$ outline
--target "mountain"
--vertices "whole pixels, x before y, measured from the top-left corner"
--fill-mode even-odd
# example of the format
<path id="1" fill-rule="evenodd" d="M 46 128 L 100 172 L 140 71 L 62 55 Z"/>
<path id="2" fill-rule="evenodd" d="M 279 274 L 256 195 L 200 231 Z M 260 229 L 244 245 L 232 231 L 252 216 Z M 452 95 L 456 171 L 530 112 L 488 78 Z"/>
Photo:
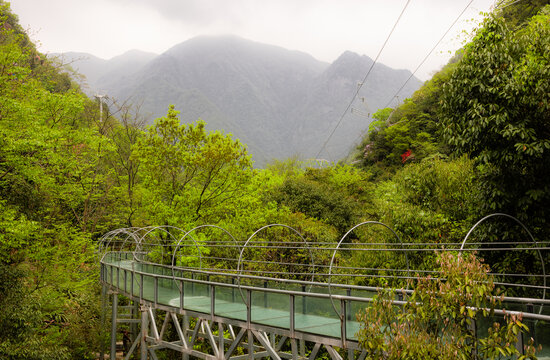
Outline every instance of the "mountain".
<path id="1" fill-rule="evenodd" d="M 200 118 L 206 121 L 209 129 L 217 129 L 229 132 L 246 144 L 259 166 L 274 158 L 285 158 L 295 155 L 305 158 L 315 157 L 335 127 L 358 88 L 358 84 L 374 62 L 371 58 L 347 51 L 331 64 L 319 61 L 305 53 L 259 43 L 232 36 L 200 36 L 178 44 L 160 55 L 132 51 L 109 60 L 103 60 L 90 56 L 85 60 L 76 60 L 73 66 L 87 77 L 90 87 L 121 100 L 132 97 L 134 101 L 143 101 L 142 109 L 152 115 L 151 119 L 165 115 L 169 104 L 174 104 L 181 113 L 181 121 L 190 122 Z M 387 103 L 412 73 L 407 70 L 396 70 L 377 63 L 353 106 L 357 113 L 372 113 Z M 346 156 L 354 143 L 368 127 L 370 119 L 348 111 L 320 156 L 334 160 Z M 422 83 L 414 77 L 400 93 L 401 98 L 410 96 Z M 68 53 L 64 57 L 79 56 L 84 54 Z"/>
<path id="2" fill-rule="evenodd" d="M 131 50 L 109 60 L 102 59 L 88 53 L 76 52 L 69 52 L 61 54 L 52 54 L 52 56 L 57 58 L 64 64 L 69 65 L 72 69 L 86 77 L 85 85 L 83 90 L 90 95 L 102 90 L 104 86 L 112 87 L 114 84 L 119 83 L 135 73 L 151 60 L 157 56 L 157 54 L 136 50 Z"/>

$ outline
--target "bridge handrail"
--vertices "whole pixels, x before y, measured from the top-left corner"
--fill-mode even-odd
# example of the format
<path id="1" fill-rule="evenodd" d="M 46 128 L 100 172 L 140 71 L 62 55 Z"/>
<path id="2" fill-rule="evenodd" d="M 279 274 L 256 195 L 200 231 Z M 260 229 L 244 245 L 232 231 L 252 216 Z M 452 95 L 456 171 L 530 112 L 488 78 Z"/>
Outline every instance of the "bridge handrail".
<path id="1" fill-rule="evenodd" d="M 315 281 L 313 282 L 302 280 L 280 278 L 243 274 L 240 277 L 255 280 L 262 280 L 267 283 L 268 282 L 296 284 L 313 287 L 315 286 L 328 288 L 328 283 Z M 188 268 L 183 268 L 179 267 L 177 270 L 184 272 L 189 272 L 206 275 L 207 276 L 223 276 L 237 279 L 238 275 L 237 273 L 219 272 L 204 269 Z M 331 283 L 331 287 L 343 289 L 370 291 L 378 291 L 384 288 L 363 285 L 343 284 L 337 284 Z M 546 289 L 541 286 L 522 284 L 505 283 L 499 282 L 493 282 L 497 285 L 502 285 L 510 287 L 524 287 Z M 139 262 L 139 263 L 156 267 L 160 267 L 173 272 L 173 266 L 147 262 Z M 411 294 L 414 290 L 406 289 L 397 289 L 395 290 L 401 293 Z M 121 253 L 131 253 L 127 251 Z M 456 250 L 448 250 L 452 252 Z M 416 277 L 408 277 L 413 279 Z"/>
<path id="2" fill-rule="evenodd" d="M 310 281 L 290 279 L 278 278 L 253 275 L 243 274 L 240 277 L 257 280 L 264 280 L 268 281 L 311 286 L 328 287 L 328 283 L 324 282 Z M 238 278 L 238 273 L 222 272 L 218 272 L 209 270 L 192 268 L 184 268 L 178 267 L 175 271 L 189 272 L 202 274 L 208 276 L 224 276 L 234 278 Z M 332 287 L 346 289 L 373 291 L 381 290 L 384 288 L 378 287 L 347 284 L 332 284 Z M 173 269 L 173 266 L 161 264 L 142 262 L 145 264 L 169 269 Z M 123 267 L 107 262 L 102 262 L 104 265 L 117 267 L 124 269 Z M 400 289 L 395 290 L 400 292 L 405 291 L 412 294 L 412 290 Z M 145 273 L 152 276 L 161 274 Z M 189 278 L 174 278 L 178 280 L 183 279 L 187 279 L 192 280 Z"/>
<path id="3" fill-rule="evenodd" d="M 334 299 L 343 302 L 355 301 L 356 302 L 370 303 L 374 299 L 354 296 L 329 294 L 311 292 L 305 293 L 300 291 L 258 287 L 242 285 L 197 279 L 182 278 L 177 281 L 184 281 L 206 285 L 214 287 L 236 288 L 240 288 L 246 291 L 258 291 L 296 296 L 306 296 L 316 298 Z M 495 313 L 501 315 L 513 313 L 516 314 L 522 314 L 524 318 L 539 320 L 550 321 L 550 315 L 546 315 L 508 310 L 495 309 Z M 169 280 L 173 280 L 173 277 L 169 275 L 155 274 L 145 272 L 138 270 L 130 270 L 114 264 L 103 264 L 101 265 L 118 268 L 124 271 L 128 271 L 140 275 Z M 530 304 L 549 304 L 550 300 L 542 299 L 518 298 L 514 298 L 515 302 Z M 408 302 L 399 300 L 392 300 L 392 304 L 403 305 Z M 106 283 L 116 288 L 115 284 Z M 476 310 L 479 308 L 471 307 Z M 181 297 L 182 292 L 179 293 Z M 130 296 L 136 296 L 132 294 Z M 243 301 L 245 305 L 247 304 Z"/>
<path id="4" fill-rule="evenodd" d="M 168 280 L 181 281 L 185 281 L 207 285 L 210 284 L 235 288 L 239 288 L 238 284 L 227 283 L 208 280 L 204 280 L 193 278 L 184 278 L 176 277 L 176 279 L 171 275 L 157 274 L 139 270 L 132 270 L 125 268 L 120 265 L 109 263 L 102 263 L 102 265 L 118 268 L 124 271 L 132 272 L 141 275 L 160 278 Z M 288 290 L 242 285 L 242 288 L 255 291 L 260 291 L 298 295 L 303 296 L 305 294 L 315 297 L 330 298 L 330 293 L 305 292 L 301 291 Z M 503 299 L 509 302 L 513 302 L 531 304 L 550 304 L 550 299 L 525 298 L 521 297 L 507 297 L 493 296 L 497 299 Z M 332 284 L 332 286 L 346 289 L 351 288 L 359 290 L 373 291 L 386 290 L 385 288 L 354 285 Z M 353 297 L 355 296 L 333 294 L 334 299 L 340 300 L 341 299 L 353 300 L 360 299 L 368 299 L 370 298 Z M 292 283 L 305 283 L 299 280 L 273 278 L 274 280 Z M 400 293 L 404 291 L 411 294 L 413 290 L 407 289 L 393 289 L 396 293 Z M 213 275 L 213 273 L 202 270 L 192 270 L 189 272 L 201 272 L 207 275 Z M 231 275 L 231 278 L 236 274 L 218 273 L 214 275 L 226 276 Z M 327 287 L 328 283 L 313 283 L 311 284 Z M 243 277 L 248 276 L 243 274 Z M 368 302 L 371 300 L 364 300 Z M 154 265 L 161 266 L 159 264 Z"/>

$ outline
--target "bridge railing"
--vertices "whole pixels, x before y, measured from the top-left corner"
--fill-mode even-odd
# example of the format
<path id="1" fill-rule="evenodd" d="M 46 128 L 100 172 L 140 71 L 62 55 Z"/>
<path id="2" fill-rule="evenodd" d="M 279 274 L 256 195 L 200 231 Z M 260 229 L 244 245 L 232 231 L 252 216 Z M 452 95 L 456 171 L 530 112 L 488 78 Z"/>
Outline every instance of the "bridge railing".
<path id="1" fill-rule="evenodd" d="M 426 257 L 435 257 L 436 251 L 475 251 L 481 256 L 498 261 L 505 258 L 510 261 L 521 256 L 523 263 L 531 267 L 525 272 L 510 271 L 514 266 L 495 268 L 493 274 L 496 285 L 509 290 L 510 295 L 546 298 L 547 284 L 546 264 L 549 260 L 549 243 L 536 241 L 524 226 L 516 219 L 504 214 L 493 214 L 482 219 L 472 227 L 462 242 L 450 243 L 437 242 L 425 244 L 404 243 L 394 231 L 384 224 L 374 221 L 367 221 L 352 228 L 337 243 L 308 241 L 293 228 L 278 224 L 268 225 L 258 230 L 245 241 L 238 241 L 225 230 L 213 225 L 203 225 L 187 231 L 173 227 L 159 227 L 120 229 L 106 234 L 100 243 L 101 253 L 108 251 L 133 252 L 135 260 L 142 263 L 163 264 L 179 270 L 191 269 L 238 274 L 237 283 L 256 286 L 261 282 L 275 283 L 282 279 L 327 283 L 336 294 L 342 294 L 337 284 L 406 287 L 420 276 L 439 277 L 438 272 L 426 267 Z M 520 230 L 528 234 L 527 241 L 488 241 L 482 238 L 474 239 L 479 227 L 500 218 L 521 224 Z M 375 229 L 381 231 L 361 234 L 360 231 Z M 371 241 L 378 236 L 385 240 L 377 243 Z"/>
<path id="2" fill-rule="evenodd" d="M 310 336 L 326 336 L 341 342 L 354 341 L 354 335 L 359 325 L 355 319 L 355 313 L 366 306 L 385 283 L 391 286 L 404 288 L 395 291 L 395 302 L 399 305 L 403 295 L 407 295 L 418 277 L 430 275 L 434 279 L 441 275 L 431 268 L 426 268 L 424 259 L 442 251 L 474 251 L 491 259 L 515 258 L 509 254 L 520 254 L 531 267 L 528 272 L 520 273 L 496 268 L 493 274 L 496 285 L 508 290 L 510 296 L 504 298 L 506 309 L 523 312 L 525 321 L 532 321 L 533 337 L 550 349 L 550 301 L 545 299 L 548 288 L 546 269 L 550 251 L 549 242 L 536 242 L 524 226 L 519 229 L 528 233 L 527 241 L 486 240 L 482 237 L 474 239 L 475 232 L 482 223 L 501 217 L 508 221 L 509 217 L 502 214 L 495 214 L 481 220 L 472 227 L 462 243 L 404 243 L 394 231 L 385 225 L 374 221 L 362 223 L 353 228 L 337 242 L 310 242 L 295 230 L 285 225 L 275 224 L 261 228 L 245 241 L 237 241 L 227 231 L 215 226 L 201 226 L 187 232 L 173 227 L 160 227 L 121 229 L 109 233 L 101 240 L 101 280 L 136 299 L 157 305 L 269 327 L 306 334 Z M 362 229 L 372 227 L 385 234 L 382 242 L 369 242 L 364 239 L 374 239 L 379 233 L 361 234 Z M 479 325 L 482 334 L 486 325 Z M 373 259 L 380 262 L 372 266 Z M 504 312 L 498 309 L 497 316 Z"/>
<path id="3" fill-rule="evenodd" d="M 198 314 L 224 318 L 256 325 L 266 329 L 275 329 L 292 337 L 298 332 L 309 338 L 324 337 L 332 338 L 337 346 L 345 346 L 346 342 L 356 342 L 356 335 L 360 325 L 355 318 L 356 313 L 367 306 L 378 289 L 370 287 L 349 287 L 339 286 L 344 295 L 329 294 L 327 284 L 320 283 L 310 284 L 309 292 L 304 290 L 307 282 L 278 279 L 281 283 L 287 282 L 288 288 L 276 288 L 261 286 L 240 286 L 235 282 L 236 274 L 214 273 L 190 269 L 174 275 L 170 267 L 151 264 L 141 264 L 133 261 L 133 254 L 129 252 L 107 253 L 102 262 L 101 281 L 116 288 L 125 294 L 158 307 L 166 307 Z M 550 309 L 550 300 L 519 298 L 511 298 L 506 301 L 507 311 L 519 311 L 524 313 L 524 319 L 532 322 L 535 337 L 544 342 L 547 327 L 541 327 L 536 334 L 538 321 L 550 322 L 550 311 L 546 310 L 539 315 L 537 308 L 544 304 L 546 309 Z M 479 330 L 482 334 L 494 319 L 487 319 L 486 323 L 479 323 Z M 333 310 L 332 300 L 338 304 L 338 314 Z M 399 299 L 396 291 L 395 304 L 404 304 Z M 497 316 L 502 315 L 503 310 L 496 310 Z M 244 294 L 244 300 L 240 294 L 241 290 Z"/>

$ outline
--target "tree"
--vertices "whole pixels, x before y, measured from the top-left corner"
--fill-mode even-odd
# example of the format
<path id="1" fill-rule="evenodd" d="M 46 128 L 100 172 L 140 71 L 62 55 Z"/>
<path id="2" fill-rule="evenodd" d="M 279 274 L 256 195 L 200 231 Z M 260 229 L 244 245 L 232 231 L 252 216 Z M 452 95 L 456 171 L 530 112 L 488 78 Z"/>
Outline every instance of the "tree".
<path id="1" fill-rule="evenodd" d="M 394 171 L 399 168 L 405 163 L 420 161 L 424 158 L 437 153 L 446 154 L 448 150 L 441 140 L 439 124 L 439 104 L 441 96 L 441 87 L 448 79 L 453 71 L 455 64 L 451 62 L 428 81 L 408 99 L 395 109 L 387 108 L 378 110 L 373 116 L 374 121 L 370 124 L 368 134 L 359 146 L 356 159 L 366 166 L 374 165 L 383 171 L 387 170 Z"/>
<path id="2" fill-rule="evenodd" d="M 323 169 L 308 168 L 301 174 L 287 177 L 283 183 L 275 189 L 271 197 L 280 204 L 287 206 L 294 212 L 299 212 L 324 222 L 335 227 L 343 235 L 347 230 L 360 221 L 361 217 L 366 215 L 360 210 L 371 201 L 370 191 L 372 186 L 368 183 L 371 175 L 351 166 L 343 165 L 330 167 Z"/>
<path id="3" fill-rule="evenodd" d="M 0 301 L 3 311 L 0 321 L 0 359 L 92 358 L 98 332 L 98 307 L 97 274 L 94 270 L 95 256 L 92 234 L 99 224 L 109 227 L 107 216 L 111 210 L 110 171 L 105 165 L 104 153 L 108 143 L 82 111 L 90 102 L 70 80 L 37 51 L 17 22 L 17 17 L 11 13 L 7 3 L 0 1 L 0 275 L 4 287 L 0 291 Z"/>
<path id="4" fill-rule="evenodd" d="M 157 207 L 156 212 L 160 217 L 156 221 L 161 224 L 181 225 L 187 222 L 193 222 L 199 219 L 215 221 L 230 215 L 235 211 L 231 207 L 231 201 L 237 198 L 244 190 L 243 186 L 251 175 L 251 160 L 245 149 L 238 140 L 233 140 L 230 135 L 223 135 L 218 132 L 206 132 L 204 122 L 199 121 L 195 124 L 181 125 L 174 106 L 170 106 L 167 116 L 157 119 L 155 123 L 137 143 L 135 155 L 140 161 L 143 167 L 145 186 L 151 194 L 150 204 Z"/>
<path id="5" fill-rule="evenodd" d="M 116 175 L 117 197 L 122 206 L 118 211 L 124 216 L 126 225 L 130 227 L 134 226 L 134 217 L 140 206 L 139 195 L 135 193 L 139 186 L 140 180 L 139 173 L 140 163 L 138 158 L 131 155 L 137 143 L 139 138 L 144 135 L 145 122 L 146 120 L 140 112 L 141 108 L 141 104 L 133 105 L 128 100 L 120 103 L 113 100 L 111 107 L 116 108 L 119 120 L 110 130 L 107 135 L 111 140 L 114 146 L 114 150 L 108 160 Z"/>
<path id="6" fill-rule="evenodd" d="M 367 359 L 471 359 L 479 358 L 492 359 L 509 358 L 515 356 L 519 359 L 533 359 L 535 351 L 532 341 L 526 348 L 526 354 L 522 355 L 515 347 L 518 333 L 527 332 L 528 328 L 522 323 L 520 317 L 508 314 L 503 325 L 496 323 L 489 329 L 489 335 L 485 338 L 475 337 L 472 321 L 492 314 L 498 302 L 493 281 L 489 275 L 489 267 L 483 264 L 471 254 L 461 254 L 441 253 L 437 259 L 442 276 L 436 278 L 427 277 L 419 279 L 415 289 L 403 306 L 393 304 L 394 293 L 380 293 L 369 307 L 357 316 L 362 325 L 357 335 L 360 345 L 367 351 Z"/>
<path id="7" fill-rule="evenodd" d="M 495 5 L 498 15 L 504 18 L 507 24 L 513 27 L 524 25 L 528 20 L 539 12 L 541 8 L 548 4 L 548 0 L 526 0 L 518 2 L 514 0 L 501 0 Z"/>
<path id="8" fill-rule="evenodd" d="M 443 114 L 443 132 L 446 140 L 456 154 L 467 154 L 476 159 L 481 166 L 481 172 L 485 190 L 485 212 L 501 211 L 517 215 L 533 229 L 547 227 L 548 207 L 550 200 L 550 185 L 547 180 L 550 175 L 550 55 L 550 7 L 547 6 L 524 27 L 514 32 L 509 29 L 503 19 L 494 17 L 488 18 L 471 43 L 465 47 L 464 55 L 444 89 L 442 108 Z"/>

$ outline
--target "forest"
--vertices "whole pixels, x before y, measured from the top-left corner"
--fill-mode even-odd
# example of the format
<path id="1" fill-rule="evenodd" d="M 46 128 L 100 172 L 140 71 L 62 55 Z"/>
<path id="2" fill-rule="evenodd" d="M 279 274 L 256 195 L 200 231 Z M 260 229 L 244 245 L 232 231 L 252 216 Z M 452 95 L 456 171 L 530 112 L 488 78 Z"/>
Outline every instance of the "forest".
<path id="1" fill-rule="evenodd" d="M 375 220 L 389 225 L 407 243 L 460 242 L 473 224 L 483 216 L 497 211 L 518 217 L 541 243 L 550 241 L 550 56 L 550 7 L 542 0 L 515 1 L 489 15 L 447 65 L 399 107 L 378 110 L 366 136 L 344 161 L 322 166 L 294 159 L 274 160 L 262 169 L 256 169 L 245 144 L 222 131 L 207 131 L 202 120 L 181 118 L 174 107 L 148 127 L 138 104 L 118 99 L 106 99 L 103 105 L 83 94 L 70 68 L 38 52 L 7 3 L 0 0 L 0 308 L 0 359 L 93 359 L 104 337 L 100 336 L 100 293 L 97 241 L 105 232 L 122 227 L 169 225 L 187 229 L 203 224 L 217 224 L 242 241 L 263 225 L 275 223 L 291 225 L 312 242 L 337 242 L 346 231 L 362 221 Z M 514 256 L 485 259 L 486 264 L 496 268 L 519 267 L 527 273 L 536 271 L 526 258 Z M 483 229 L 483 236 L 489 241 L 516 237 L 518 232 L 503 220 Z M 383 267 L 387 259 L 351 257 L 348 262 L 367 261 Z M 428 269 L 437 267 L 435 258 L 417 259 L 419 266 Z M 367 241 L 363 237 L 389 235 L 357 233 L 353 241 Z M 550 255 L 545 251 L 545 263 L 550 263 Z"/>

